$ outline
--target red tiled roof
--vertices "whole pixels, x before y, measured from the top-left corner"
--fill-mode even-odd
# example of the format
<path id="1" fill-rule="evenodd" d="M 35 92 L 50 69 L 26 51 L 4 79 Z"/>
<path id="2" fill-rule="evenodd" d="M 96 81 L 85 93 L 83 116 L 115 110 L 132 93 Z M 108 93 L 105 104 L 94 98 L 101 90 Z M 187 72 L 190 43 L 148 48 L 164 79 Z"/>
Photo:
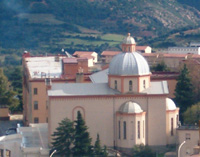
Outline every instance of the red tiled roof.
<path id="1" fill-rule="evenodd" d="M 154 53 L 143 53 L 141 54 L 145 57 L 146 56 L 153 56 L 153 57 L 158 55 L 160 54 Z"/>
<path id="2" fill-rule="evenodd" d="M 63 61 L 63 63 L 70 63 L 71 64 L 78 63 L 79 59 L 80 61 L 83 60 L 87 60 L 89 58 L 64 58 Z"/>
<path id="3" fill-rule="evenodd" d="M 194 54 L 193 53 L 192 58 L 200 58 L 200 55 L 196 54 Z"/>
<path id="4" fill-rule="evenodd" d="M 88 59 L 93 59 L 95 57 L 90 55 L 92 54 L 83 54 L 79 56 L 84 57 Z"/>
<path id="5" fill-rule="evenodd" d="M 63 63 L 77 63 L 77 58 L 64 58 L 63 61 Z"/>
<path id="6" fill-rule="evenodd" d="M 139 50 L 144 50 L 149 46 L 136 46 L 136 51 Z"/>
<path id="7" fill-rule="evenodd" d="M 92 55 L 90 54 L 94 53 L 94 51 L 75 51 L 73 55 L 81 55 L 79 56 L 86 55 Z"/>
<path id="8" fill-rule="evenodd" d="M 114 56 L 122 52 L 120 51 L 104 51 L 100 54 L 102 55 L 109 56 Z"/>

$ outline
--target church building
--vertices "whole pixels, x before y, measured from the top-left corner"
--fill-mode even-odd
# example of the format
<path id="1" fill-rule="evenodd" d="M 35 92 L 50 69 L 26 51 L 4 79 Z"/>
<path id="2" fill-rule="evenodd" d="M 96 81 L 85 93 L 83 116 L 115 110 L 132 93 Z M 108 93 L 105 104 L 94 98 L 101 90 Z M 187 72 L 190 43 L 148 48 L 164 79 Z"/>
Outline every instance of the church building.
<path id="1" fill-rule="evenodd" d="M 77 112 L 80 111 L 89 129 L 88 130 L 94 143 L 98 133 L 100 136 L 101 144 L 110 147 L 114 147 L 123 150 L 127 150 L 131 148 L 135 145 L 142 144 L 154 147 L 160 147 L 176 143 L 176 130 L 179 119 L 179 110 L 171 99 L 167 98 L 169 93 L 167 81 L 151 81 L 151 74 L 148 63 L 144 57 L 136 51 L 136 43 L 133 37 L 128 33 L 127 37 L 125 37 L 122 43 L 122 52 L 115 56 L 110 63 L 108 73 L 108 83 L 54 83 L 49 87 L 48 94 L 48 115 L 49 145 L 51 142 L 51 136 L 58 126 L 58 123 L 66 117 L 72 120 L 76 120 Z"/>

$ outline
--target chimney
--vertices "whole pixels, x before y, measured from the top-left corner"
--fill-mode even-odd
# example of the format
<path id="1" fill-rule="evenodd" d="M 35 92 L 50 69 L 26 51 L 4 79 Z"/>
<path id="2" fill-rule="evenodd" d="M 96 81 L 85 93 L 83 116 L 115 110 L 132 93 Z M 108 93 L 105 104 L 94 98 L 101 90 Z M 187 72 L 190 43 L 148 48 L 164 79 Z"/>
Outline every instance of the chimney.
<path id="1" fill-rule="evenodd" d="M 81 67 L 78 69 L 78 73 L 76 75 L 76 83 L 83 83 L 84 81 L 84 76 L 83 69 Z"/>

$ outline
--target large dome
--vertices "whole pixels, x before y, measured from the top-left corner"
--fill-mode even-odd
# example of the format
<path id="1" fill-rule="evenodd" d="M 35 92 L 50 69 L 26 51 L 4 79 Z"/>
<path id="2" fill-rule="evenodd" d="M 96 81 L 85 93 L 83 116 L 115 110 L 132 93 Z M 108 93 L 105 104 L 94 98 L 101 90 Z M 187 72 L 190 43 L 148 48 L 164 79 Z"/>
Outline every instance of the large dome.
<path id="1" fill-rule="evenodd" d="M 115 56 L 112 60 L 109 66 L 109 74 L 112 75 L 146 75 L 150 74 L 149 66 L 146 60 L 143 56 L 136 52 L 124 52 Z"/>
<path id="2" fill-rule="evenodd" d="M 124 38 L 122 44 L 136 44 L 136 43 L 133 37 L 130 36 L 130 33 L 128 33 L 127 37 Z"/>
<path id="3" fill-rule="evenodd" d="M 140 106 L 136 103 L 131 101 L 127 101 L 129 102 L 124 102 L 126 103 L 122 104 L 119 110 L 119 112 L 124 113 L 139 113 L 143 112 L 143 111 Z"/>

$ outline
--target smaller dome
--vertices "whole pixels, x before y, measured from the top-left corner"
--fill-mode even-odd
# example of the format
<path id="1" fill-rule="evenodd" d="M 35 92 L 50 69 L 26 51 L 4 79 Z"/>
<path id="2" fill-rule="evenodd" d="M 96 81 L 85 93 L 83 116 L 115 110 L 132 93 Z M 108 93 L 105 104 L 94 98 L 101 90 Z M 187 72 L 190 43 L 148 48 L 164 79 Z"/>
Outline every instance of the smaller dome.
<path id="1" fill-rule="evenodd" d="M 129 32 L 126 38 L 125 36 L 124 40 L 123 38 L 123 43 L 121 44 L 136 44 L 136 43 L 133 37 L 132 38 Z"/>
<path id="2" fill-rule="evenodd" d="M 169 111 L 173 110 L 176 110 L 176 106 L 172 99 L 168 98 L 166 98 L 166 110 L 171 110 Z"/>
<path id="3" fill-rule="evenodd" d="M 131 101 L 127 101 L 129 102 L 124 102 L 126 103 L 122 104 L 119 110 L 119 112 L 124 113 L 139 113 L 143 112 L 143 111 L 140 106 L 136 103 Z"/>

